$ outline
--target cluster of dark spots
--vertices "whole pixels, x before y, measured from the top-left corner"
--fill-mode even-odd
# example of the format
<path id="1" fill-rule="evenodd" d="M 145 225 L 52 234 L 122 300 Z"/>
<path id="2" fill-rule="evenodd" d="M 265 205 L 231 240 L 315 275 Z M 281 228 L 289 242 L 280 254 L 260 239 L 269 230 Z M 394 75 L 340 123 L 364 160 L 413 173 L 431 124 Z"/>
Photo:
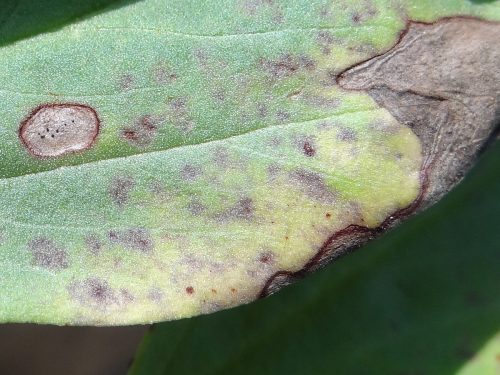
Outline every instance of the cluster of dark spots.
<path id="1" fill-rule="evenodd" d="M 37 107 L 21 124 L 19 131 L 19 136 L 22 143 L 32 155 L 43 158 L 54 157 L 59 157 L 69 153 L 81 151 L 88 149 L 94 144 L 100 129 L 100 121 L 96 112 L 93 108 L 85 105 L 68 103 L 69 104 L 47 104 Z"/>
<path id="2" fill-rule="evenodd" d="M 322 203 L 328 204 L 332 204 L 337 200 L 337 195 L 334 191 L 329 188 L 324 179 L 321 175 L 315 172 L 309 170 L 303 169 L 298 169 L 290 174 L 290 181 L 295 185 L 299 186 L 302 191 L 308 196 Z"/>
<path id="3" fill-rule="evenodd" d="M 130 74 L 125 74 L 120 77 L 118 82 L 118 86 L 121 91 L 128 91 L 134 88 L 134 77 Z"/>
<path id="4" fill-rule="evenodd" d="M 168 119 L 174 126 L 180 130 L 185 133 L 189 133 L 195 128 L 195 124 L 189 113 L 188 101 L 187 98 L 179 97 L 181 98 L 169 98 L 167 102 L 168 106 Z"/>
<path id="5" fill-rule="evenodd" d="M 199 201 L 197 200 L 192 200 L 188 205 L 188 211 L 194 216 L 198 216 L 204 213 L 206 210 L 207 209 L 205 205 Z"/>
<path id="6" fill-rule="evenodd" d="M 33 263 L 37 266 L 53 271 L 59 271 L 69 267 L 68 255 L 65 249 L 46 237 L 38 237 L 29 242 L 28 247 L 32 254 L 33 258 Z"/>
<path id="7" fill-rule="evenodd" d="M 181 178 L 185 181 L 191 182 L 197 180 L 202 174 L 202 170 L 200 166 L 198 166 L 190 164 L 186 164 L 181 170 Z"/>
<path id="8" fill-rule="evenodd" d="M 312 71 L 316 69 L 316 63 L 310 58 L 306 56 L 297 56 L 290 54 L 285 54 L 275 60 L 271 60 L 262 58 L 258 61 L 260 66 L 272 79 L 281 79 L 289 77 L 301 71 Z"/>
<path id="9" fill-rule="evenodd" d="M 120 301 L 119 293 L 110 286 L 107 280 L 95 277 L 91 278 L 88 278 L 78 282 L 71 283 L 68 290 L 73 299 L 82 305 L 99 310 L 105 310 L 113 305 L 118 305 Z"/>
<path id="10" fill-rule="evenodd" d="M 194 288 L 191 286 L 187 286 L 185 290 L 187 294 L 191 295 L 194 294 Z"/>
<path id="11" fill-rule="evenodd" d="M 140 118 L 135 122 L 133 126 L 125 128 L 121 130 L 121 137 L 131 144 L 137 147 L 144 147 L 150 145 L 154 140 L 156 136 L 163 119 L 159 117 L 149 115 L 145 115 Z"/>
<path id="12" fill-rule="evenodd" d="M 103 244 L 100 239 L 96 234 L 88 234 L 85 238 L 85 243 L 86 247 L 89 251 L 91 253 L 94 255 L 99 255 L 103 250 L 104 245 Z"/>
<path id="13" fill-rule="evenodd" d="M 129 177 L 118 176 L 114 178 L 111 182 L 108 188 L 108 192 L 114 204 L 115 204 L 121 208 L 126 204 L 127 204 L 130 198 L 130 191 L 135 187 L 135 182 Z"/>
<path id="14" fill-rule="evenodd" d="M 239 200 L 231 207 L 221 213 L 217 214 L 215 218 L 219 221 L 238 220 L 250 221 L 254 219 L 255 211 L 255 206 L 253 201 L 250 197 L 246 197 Z"/>
<path id="15" fill-rule="evenodd" d="M 112 243 L 116 243 L 121 245 L 127 249 L 138 251 L 145 254 L 151 253 L 154 249 L 154 242 L 152 237 L 150 233 L 147 229 L 141 228 L 135 228 L 126 230 L 122 231 L 115 231 L 113 230 L 108 232 L 108 238 Z"/>
<path id="16" fill-rule="evenodd" d="M 352 129 L 350 128 L 340 127 L 336 137 L 338 140 L 346 142 L 355 142 L 358 140 L 356 132 Z"/>

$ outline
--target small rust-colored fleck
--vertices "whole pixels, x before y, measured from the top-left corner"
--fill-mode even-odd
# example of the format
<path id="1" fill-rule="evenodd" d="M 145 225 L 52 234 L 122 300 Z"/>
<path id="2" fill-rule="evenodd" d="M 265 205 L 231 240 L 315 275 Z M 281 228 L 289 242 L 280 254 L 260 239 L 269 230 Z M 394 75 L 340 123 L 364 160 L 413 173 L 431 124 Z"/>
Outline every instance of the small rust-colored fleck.
<path id="1" fill-rule="evenodd" d="M 26 149 L 34 156 L 44 158 L 50 158 L 59 157 L 71 153 L 89 149 L 94 144 L 100 128 L 100 120 L 95 110 L 87 105 L 67 103 L 61 103 L 59 104 L 45 104 L 40 106 L 33 110 L 29 116 L 21 123 L 19 130 L 19 137 Z"/>
<path id="2" fill-rule="evenodd" d="M 186 288 L 186 293 L 190 294 L 190 295 L 194 293 L 194 288 L 191 286 L 190 286 Z"/>

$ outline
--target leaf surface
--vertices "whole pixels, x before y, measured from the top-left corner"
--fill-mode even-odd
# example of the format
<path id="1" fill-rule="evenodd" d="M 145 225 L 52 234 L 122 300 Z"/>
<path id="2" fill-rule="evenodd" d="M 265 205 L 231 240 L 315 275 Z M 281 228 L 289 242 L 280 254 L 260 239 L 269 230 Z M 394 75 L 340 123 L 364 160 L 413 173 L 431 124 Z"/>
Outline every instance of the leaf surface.
<path id="1" fill-rule="evenodd" d="M 409 18 L 429 22 L 445 16 L 468 15 L 494 20 L 500 19 L 499 3 L 395 1 L 345 2 L 303 0 L 275 2 L 257 0 L 189 1 L 148 1 L 103 3 L 69 14 L 64 22 L 41 19 L 44 23 L 6 36 L 0 51 L 0 92 L 2 119 L 0 130 L 0 266 L 0 321 L 69 324 L 131 324 L 172 319 L 206 313 L 252 301 L 259 296 L 269 279 L 279 271 L 298 272 L 335 233 L 353 225 L 376 229 L 394 213 L 412 204 L 421 192 L 422 143 L 415 133 L 365 93 L 345 89 L 335 84 L 335 76 L 349 67 L 386 51 L 396 43 Z M 95 110 L 100 133 L 82 147 L 60 153 L 61 147 L 75 141 L 71 120 L 86 121 L 72 113 L 53 112 L 60 105 Z M 67 136 L 54 157 L 50 153 L 35 154 L 32 142 L 57 142 Z M 20 4 L 36 25 L 38 12 L 25 1 Z M 30 124 L 31 140 L 22 138 L 22 124 Z M 14 10 L 3 21 L 6 26 L 21 16 Z"/>

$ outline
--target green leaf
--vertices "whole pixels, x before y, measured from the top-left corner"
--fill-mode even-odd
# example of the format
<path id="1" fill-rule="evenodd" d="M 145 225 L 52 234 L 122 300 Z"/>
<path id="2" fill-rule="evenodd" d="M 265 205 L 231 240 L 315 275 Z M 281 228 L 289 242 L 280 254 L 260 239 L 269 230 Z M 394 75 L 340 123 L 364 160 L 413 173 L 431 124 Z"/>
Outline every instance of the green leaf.
<path id="1" fill-rule="evenodd" d="M 500 235 L 497 229 L 500 216 L 500 174 L 500 144 L 496 144 L 462 185 L 436 206 L 361 250 L 271 297 L 250 305 L 210 315 L 154 325 L 145 337 L 130 371 L 130 375 L 197 374 L 326 374 L 359 375 L 363 374 L 494 375 L 498 373 L 498 336 L 494 337 L 500 328 L 500 300 L 498 296 L 500 277 L 498 272 Z"/>
<path id="2" fill-rule="evenodd" d="M 408 20 L 433 21 L 445 16 L 466 15 L 500 21 L 499 3 L 475 3 L 468 1 L 362 1 L 346 3 L 328 0 L 263 1 L 259 0 L 167 1 L 158 0 L 102 2 L 63 6 L 60 1 L 33 2 L 24 0 L 3 15 L 4 32 L 0 52 L 0 150 L 2 157 L 0 168 L 0 322 L 114 325 L 166 320 L 206 313 L 255 300 L 276 272 L 301 270 L 334 234 L 354 224 L 372 230 L 416 200 L 421 192 L 422 142 L 412 130 L 364 92 L 351 91 L 336 85 L 332 77 L 357 63 L 389 50 L 397 41 Z"/>

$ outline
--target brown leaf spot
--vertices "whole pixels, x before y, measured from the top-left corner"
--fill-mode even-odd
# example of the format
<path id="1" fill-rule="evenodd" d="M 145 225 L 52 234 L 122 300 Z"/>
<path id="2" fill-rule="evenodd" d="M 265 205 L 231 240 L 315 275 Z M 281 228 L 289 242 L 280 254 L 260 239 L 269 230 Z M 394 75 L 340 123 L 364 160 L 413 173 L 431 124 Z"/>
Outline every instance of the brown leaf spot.
<path id="1" fill-rule="evenodd" d="M 90 234 L 85 237 L 85 244 L 90 253 L 94 255 L 98 255 L 102 252 L 103 248 L 103 244 L 97 235 L 93 234 Z"/>
<path id="2" fill-rule="evenodd" d="M 174 126 L 180 130 L 184 133 L 188 133 L 192 131 L 195 127 L 195 123 L 191 117 L 189 113 L 188 102 L 187 98 L 180 97 L 178 98 L 169 99 L 168 106 L 169 104 L 169 109 L 168 120 L 172 122 Z"/>
<path id="3" fill-rule="evenodd" d="M 233 206 L 228 209 L 217 215 L 216 214 L 216 219 L 220 221 L 237 220 L 242 220 L 249 221 L 254 218 L 255 210 L 254 201 L 250 198 L 242 198 L 236 202 Z"/>
<path id="4" fill-rule="evenodd" d="M 108 189 L 108 192 L 112 200 L 117 206 L 122 207 L 129 201 L 130 196 L 130 192 L 135 185 L 134 181 L 128 177 L 115 177 L 111 182 Z"/>
<path id="5" fill-rule="evenodd" d="M 194 292 L 194 288 L 192 286 L 188 286 L 187 288 L 186 286 L 186 290 L 185 288 L 187 294 L 192 295 Z"/>
<path id="6" fill-rule="evenodd" d="M 93 108 L 85 105 L 68 103 L 66 104 L 45 104 L 40 106 L 33 110 L 29 116 L 22 122 L 19 131 L 19 136 L 23 144 L 32 155 L 43 158 L 48 158 L 59 157 L 71 153 L 86 150 L 92 147 L 97 137 L 100 127 L 100 121 L 96 112 Z"/>
<path id="7" fill-rule="evenodd" d="M 262 68 L 268 73 L 268 75 L 275 79 L 281 79 L 289 77 L 297 73 L 302 70 L 313 71 L 316 67 L 315 61 L 306 56 L 296 56 L 289 54 L 284 54 L 276 60 L 260 59 L 259 63 Z"/>
<path id="8" fill-rule="evenodd" d="M 195 166 L 190 164 L 188 164 L 183 167 L 181 171 L 181 175 L 182 179 L 189 182 L 194 181 L 200 177 L 202 173 L 201 169 L 199 166 Z"/>
<path id="9" fill-rule="evenodd" d="M 156 136 L 162 120 L 161 118 L 149 115 L 145 115 L 140 118 L 132 127 L 125 128 L 121 130 L 121 136 L 129 143 L 137 147 L 144 147 L 150 145 L 154 140 Z"/>
<path id="10" fill-rule="evenodd" d="M 153 69 L 153 78 L 156 83 L 160 85 L 164 85 L 172 83 L 176 81 L 178 77 L 175 73 L 166 68 L 161 66 L 158 66 Z"/>
<path id="11" fill-rule="evenodd" d="M 134 84 L 134 77 L 130 74 L 123 74 L 119 79 L 118 85 L 120 90 L 125 91 L 131 90 L 133 88 Z"/>
<path id="12" fill-rule="evenodd" d="M 99 278 L 88 278 L 78 282 L 73 282 L 68 289 L 71 296 L 74 299 L 82 305 L 99 310 L 105 310 L 111 306 L 119 303 L 119 299 L 115 290 L 114 291 L 106 280 Z"/>
<path id="13" fill-rule="evenodd" d="M 336 200 L 336 193 L 328 187 L 323 177 L 315 172 L 309 170 L 303 169 L 298 169 L 298 170 L 290 174 L 290 180 L 294 185 L 298 185 L 305 194 L 314 199 L 323 203 L 330 204 L 334 203 Z"/>
<path id="14" fill-rule="evenodd" d="M 68 268 L 69 264 L 68 257 L 66 250 L 51 240 L 45 237 L 38 237 L 29 242 L 28 247 L 31 252 L 33 257 L 33 261 L 35 265 L 52 271 L 59 271 L 63 269 Z"/>
<path id="15" fill-rule="evenodd" d="M 108 231 L 108 237 L 110 241 L 120 244 L 126 248 L 133 250 L 138 251 L 145 254 L 150 253 L 154 250 L 154 242 L 152 237 L 149 231 L 143 228 L 136 228 L 123 231 Z"/>
<path id="16" fill-rule="evenodd" d="M 346 142 L 353 142 L 357 141 L 357 136 L 356 132 L 352 129 L 343 127 L 341 127 L 338 132 L 336 136 L 338 140 Z"/>

